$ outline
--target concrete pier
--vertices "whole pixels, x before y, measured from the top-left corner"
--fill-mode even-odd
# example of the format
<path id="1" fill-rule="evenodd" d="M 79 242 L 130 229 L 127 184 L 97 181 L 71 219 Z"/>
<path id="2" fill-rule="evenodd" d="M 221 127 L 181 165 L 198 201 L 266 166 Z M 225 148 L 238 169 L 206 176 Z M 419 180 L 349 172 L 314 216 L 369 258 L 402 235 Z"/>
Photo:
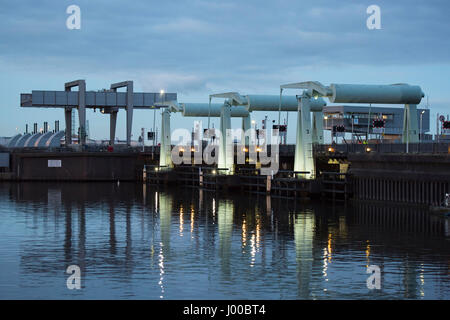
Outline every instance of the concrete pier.
<path id="1" fill-rule="evenodd" d="M 196 164 L 192 155 L 191 163 L 173 166 L 161 166 L 158 147 L 153 155 L 149 150 L 142 152 L 132 148 L 113 152 L 100 151 L 90 152 L 26 150 L 17 150 L 9 151 L 9 167 L 1 169 L 0 179 L 22 181 L 144 181 L 153 184 L 181 184 L 210 189 L 223 189 L 262 193 L 291 198 L 299 198 L 324 197 L 333 201 L 342 200 L 373 201 L 403 203 L 431 206 L 441 206 L 450 190 L 450 154 L 446 152 L 448 145 L 422 146 L 435 152 L 409 154 L 394 152 L 405 147 L 401 144 L 389 146 L 344 145 L 336 145 L 328 147 L 321 145 L 316 146 L 314 152 L 314 160 L 317 171 L 315 179 L 304 179 L 304 172 L 294 171 L 295 147 L 291 145 L 281 145 L 279 152 L 279 171 L 270 177 L 261 174 L 261 168 L 255 168 L 255 164 L 234 165 L 232 175 L 213 165 Z M 235 146 L 235 151 L 243 146 Z M 372 150 L 367 152 L 363 148 Z"/>

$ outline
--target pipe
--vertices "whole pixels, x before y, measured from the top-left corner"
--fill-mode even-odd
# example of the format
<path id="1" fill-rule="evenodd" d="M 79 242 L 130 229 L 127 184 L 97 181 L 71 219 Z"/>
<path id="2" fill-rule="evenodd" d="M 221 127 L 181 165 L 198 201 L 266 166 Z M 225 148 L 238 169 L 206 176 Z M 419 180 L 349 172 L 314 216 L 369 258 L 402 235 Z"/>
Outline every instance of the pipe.
<path id="1" fill-rule="evenodd" d="M 335 103 L 376 103 L 399 104 L 419 104 L 424 95 L 424 94 L 419 86 L 413 86 L 405 84 L 385 85 L 366 85 L 344 84 L 331 84 L 330 86 L 332 94 L 329 98 L 330 102 Z"/>
<path id="2" fill-rule="evenodd" d="M 246 95 L 248 103 L 247 107 L 249 111 L 298 111 L 298 100 L 296 96 L 281 96 L 281 107 L 280 104 L 280 96 L 274 95 Z"/>
<path id="3" fill-rule="evenodd" d="M 211 104 L 211 109 L 209 114 L 209 104 L 207 103 L 181 103 L 183 116 L 188 117 L 208 117 L 208 115 L 212 117 L 220 117 L 223 104 Z M 245 107 L 241 106 L 231 107 L 231 117 L 245 117 L 249 116 L 249 111 Z"/>
<path id="4" fill-rule="evenodd" d="M 249 111 L 298 111 L 299 99 L 295 96 L 280 96 L 272 95 L 247 95 L 248 105 Z M 326 104 L 322 98 L 314 98 L 309 100 L 311 111 L 317 112 L 321 112 L 323 108 Z"/>

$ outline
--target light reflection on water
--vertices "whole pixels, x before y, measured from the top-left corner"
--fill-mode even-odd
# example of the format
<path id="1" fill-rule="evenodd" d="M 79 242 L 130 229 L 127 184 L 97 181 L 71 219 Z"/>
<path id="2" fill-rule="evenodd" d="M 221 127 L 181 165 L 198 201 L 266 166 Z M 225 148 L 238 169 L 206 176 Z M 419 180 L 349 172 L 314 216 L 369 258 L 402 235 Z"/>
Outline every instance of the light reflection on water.
<path id="1" fill-rule="evenodd" d="M 434 216 L 419 208 L 362 204 L 346 207 L 320 203 L 301 203 L 290 200 L 251 195 L 234 196 L 188 188 L 162 189 L 138 184 L 80 183 L 53 184 L 49 183 L 1 183 L 0 188 L 0 298 L 51 299 L 101 299 L 120 298 L 155 299 L 408 299 L 450 299 L 450 254 L 448 220 Z M 65 269 L 72 264 L 79 265 L 82 271 L 82 290 L 67 290 Z M 368 265 L 378 265 L 381 269 L 381 290 L 369 290 L 366 285 Z"/>

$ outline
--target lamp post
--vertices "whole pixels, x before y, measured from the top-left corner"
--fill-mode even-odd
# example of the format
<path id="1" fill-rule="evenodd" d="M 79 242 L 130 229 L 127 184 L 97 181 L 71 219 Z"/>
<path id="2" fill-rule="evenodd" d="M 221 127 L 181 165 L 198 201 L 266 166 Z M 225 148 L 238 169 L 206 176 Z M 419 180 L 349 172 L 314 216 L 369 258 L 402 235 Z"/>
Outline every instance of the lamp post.
<path id="1" fill-rule="evenodd" d="M 351 136 L 352 140 L 352 145 L 354 142 L 354 116 L 352 113 L 351 117 L 352 127 L 352 132 Z"/>
<path id="2" fill-rule="evenodd" d="M 369 104 L 368 120 L 367 129 L 367 144 L 369 141 L 370 125 L 371 117 L 371 104 Z"/>
<path id="3" fill-rule="evenodd" d="M 419 139 L 420 144 L 423 137 L 422 124 L 423 115 L 425 112 L 425 110 L 423 110 L 420 115 L 420 123 L 419 138 Z"/>
<path id="4" fill-rule="evenodd" d="M 327 130 L 327 124 L 328 116 L 324 116 L 325 124 L 325 130 Z"/>

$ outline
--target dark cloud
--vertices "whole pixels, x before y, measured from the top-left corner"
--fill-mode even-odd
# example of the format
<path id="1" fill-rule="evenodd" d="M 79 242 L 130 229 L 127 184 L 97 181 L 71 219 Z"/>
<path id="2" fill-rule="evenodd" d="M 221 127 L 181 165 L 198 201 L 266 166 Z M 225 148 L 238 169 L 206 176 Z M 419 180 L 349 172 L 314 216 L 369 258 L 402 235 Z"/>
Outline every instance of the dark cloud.
<path id="1" fill-rule="evenodd" d="M 407 64 L 448 62 L 450 47 L 448 36 L 450 22 L 445 16 L 450 7 L 447 1 L 259 1 L 176 1 L 162 2 L 134 1 L 130 3 L 99 0 L 95 1 L 78 1 L 82 14 L 82 29 L 70 31 L 65 28 L 66 9 L 73 1 L 35 1 L 7 2 L 0 14 L 0 55 L 3 60 L 18 63 L 30 58 L 36 63 L 53 59 L 57 62 L 88 70 L 95 68 L 100 72 L 123 68 L 140 71 L 144 70 L 171 73 L 212 77 L 218 73 L 226 74 L 240 69 L 246 72 L 256 69 L 272 72 L 289 67 L 308 64 L 317 65 L 330 63 L 375 64 Z M 382 11 L 382 30 L 368 31 L 365 25 L 367 16 L 365 9 L 373 2 L 378 4 Z"/>

